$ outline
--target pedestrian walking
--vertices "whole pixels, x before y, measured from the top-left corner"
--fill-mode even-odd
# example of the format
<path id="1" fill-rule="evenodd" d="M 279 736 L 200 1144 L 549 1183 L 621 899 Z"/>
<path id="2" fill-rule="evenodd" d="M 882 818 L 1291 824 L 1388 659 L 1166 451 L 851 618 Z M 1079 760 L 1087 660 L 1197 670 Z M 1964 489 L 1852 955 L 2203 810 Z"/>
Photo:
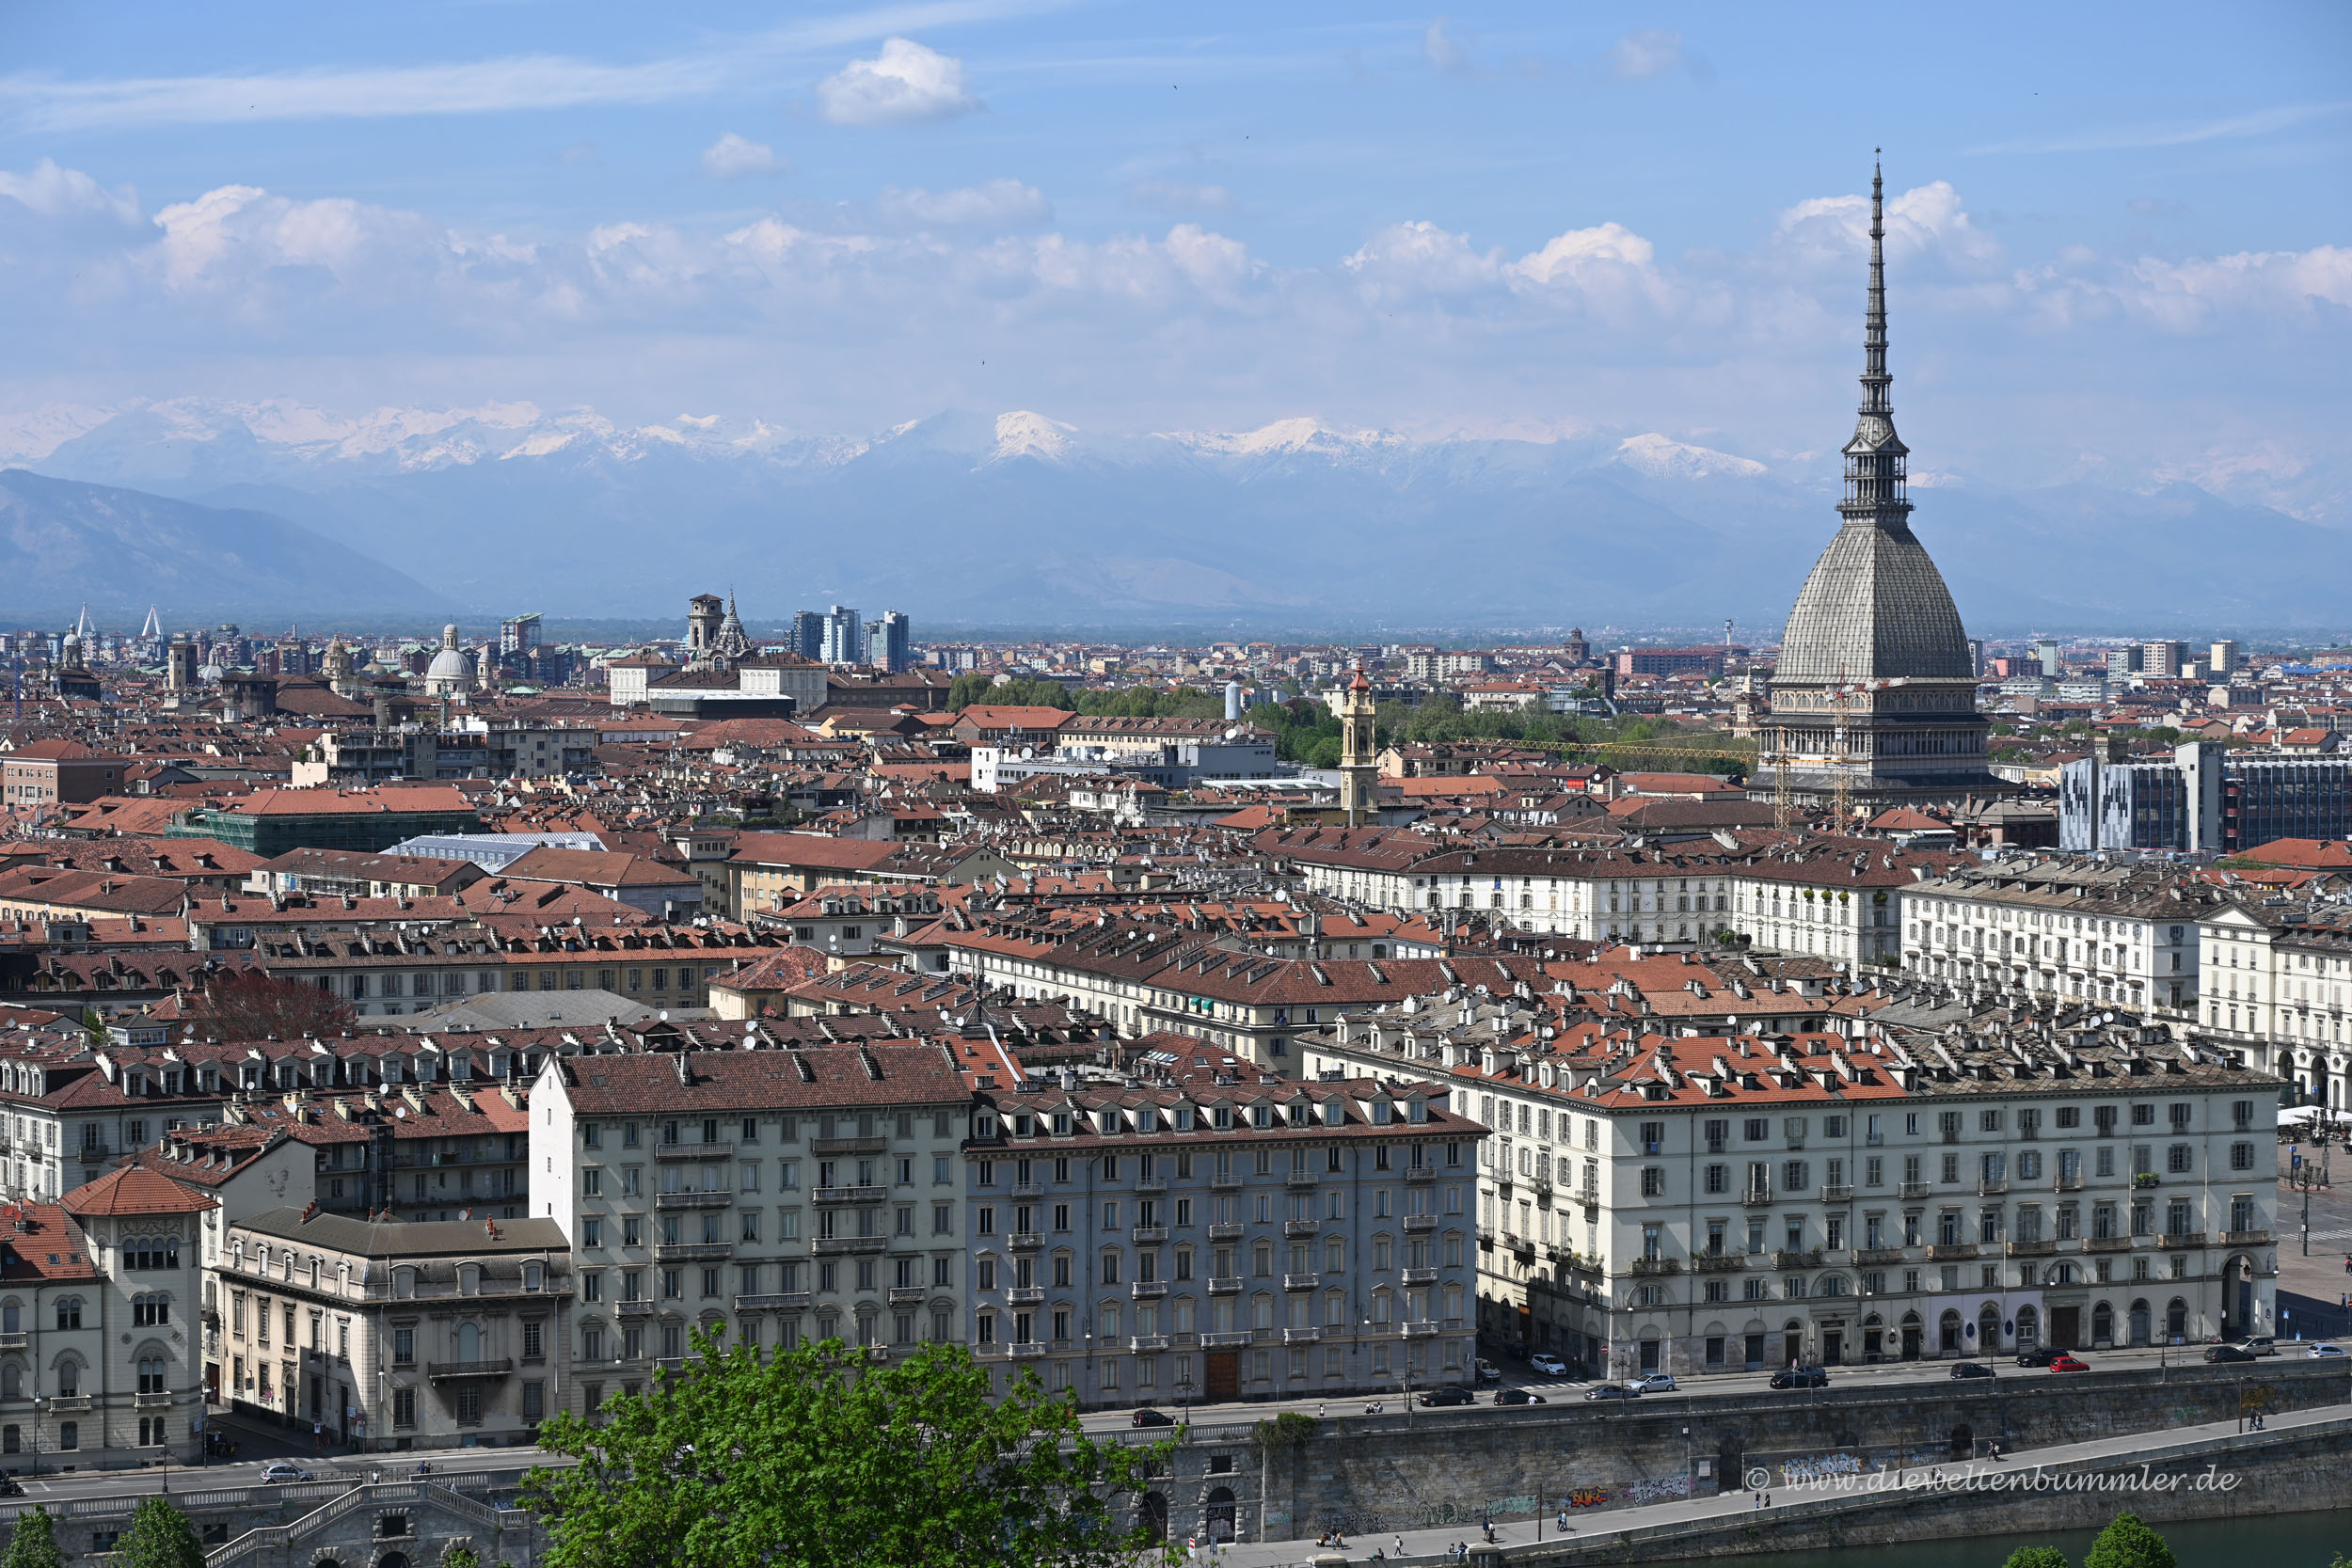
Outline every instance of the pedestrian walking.
<path id="1" fill-rule="evenodd" d="M 1325 1418 L 1326 1414 L 1326 1405 L 1319 1402 L 1316 1414 L 1319 1420 Z"/>

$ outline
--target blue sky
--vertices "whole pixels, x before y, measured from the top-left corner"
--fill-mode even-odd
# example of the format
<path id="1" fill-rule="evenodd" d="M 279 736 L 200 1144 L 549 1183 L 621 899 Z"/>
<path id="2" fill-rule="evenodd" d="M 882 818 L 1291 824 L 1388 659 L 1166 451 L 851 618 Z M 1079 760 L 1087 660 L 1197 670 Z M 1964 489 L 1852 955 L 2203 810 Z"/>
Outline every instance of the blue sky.
<path id="1" fill-rule="evenodd" d="M 1843 439 L 1858 348 L 1860 208 L 1873 146 L 1887 150 L 1898 414 L 1921 464 L 2012 483 L 2189 478 L 2344 521 L 2344 366 L 2352 321 L 2352 8 L 2342 5 L 1855 7 L 1170 6 L 947 1 L 863 8 L 483 4 L 9 7 L 0 21 L 0 322 L 18 348 L 0 371 L 0 423 L 151 398 L 290 399 L 342 412 L 527 401 L 647 422 L 691 413 L 856 434 L 946 408 L 1031 408 L 1090 429 L 1240 428 L 1292 416 L 1418 432 L 1652 429 L 1771 461 L 1801 462 Z"/>

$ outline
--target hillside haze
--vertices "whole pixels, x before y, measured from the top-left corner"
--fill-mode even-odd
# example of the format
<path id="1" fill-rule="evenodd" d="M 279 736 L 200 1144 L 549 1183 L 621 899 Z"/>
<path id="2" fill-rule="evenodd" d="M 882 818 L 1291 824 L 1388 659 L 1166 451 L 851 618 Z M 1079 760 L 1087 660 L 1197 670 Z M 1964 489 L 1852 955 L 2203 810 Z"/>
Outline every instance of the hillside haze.
<path id="1" fill-rule="evenodd" d="M 247 523 L 248 600 L 437 607 L 435 593 L 382 565 L 373 596 L 326 547 L 406 563 L 469 614 L 667 615 L 691 593 L 732 588 L 755 622 L 830 602 L 905 610 L 925 623 L 1095 626 L 1244 624 L 1273 627 L 1707 624 L 1776 625 L 1836 522 L 1835 473 L 1820 462 L 1778 467 L 1643 433 L 1549 440 L 1414 439 L 1292 420 L 1243 434 L 1093 435 L 1034 413 L 946 413 L 863 439 L 799 436 L 713 419 L 626 428 L 583 412 L 548 416 L 524 404 L 448 414 L 399 409 L 342 421 L 296 405 L 179 403 L 106 416 L 39 457 L 40 471 L 269 518 Z M 2238 625 L 2335 626 L 2352 542 L 2344 531 L 2180 483 L 2010 492 L 1942 476 L 1916 485 L 1915 526 L 1944 571 L 1972 630 L 2202 628 Z M 125 599 L 167 596 L 128 580 L 197 583 L 181 553 L 129 563 Z M 265 538 L 286 552 L 264 571 Z"/>
<path id="2" fill-rule="evenodd" d="M 103 618 L 135 622 L 151 604 L 162 608 L 167 619 L 214 616 L 282 618 L 309 613 L 378 614 L 430 613 L 449 608 L 445 597 L 352 546 L 263 511 L 205 505 L 127 488 L 74 482 L 11 468 L 0 470 L 0 574 L 8 583 L 7 602 L 15 620 L 63 623 L 85 604 Z"/>

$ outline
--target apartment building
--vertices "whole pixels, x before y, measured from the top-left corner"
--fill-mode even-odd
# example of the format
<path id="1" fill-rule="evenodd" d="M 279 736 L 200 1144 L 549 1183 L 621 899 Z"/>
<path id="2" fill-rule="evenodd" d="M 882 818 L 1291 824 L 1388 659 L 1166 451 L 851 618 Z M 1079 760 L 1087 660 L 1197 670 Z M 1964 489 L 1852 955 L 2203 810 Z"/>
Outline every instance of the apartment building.
<path id="1" fill-rule="evenodd" d="M 2238 1049 L 2259 1067 L 2291 1082 L 2300 1101 L 2352 1109 L 2352 1054 L 2348 1054 L 2346 1006 L 2352 994 L 2352 907 L 2320 898 L 2235 896 L 2213 909 L 2200 926 L 2201 969 L 2205 978 L 2199 1012 L 2200 1036 L 2222 1047 Z"/>
<path id="2" fill-rule="evenodd" d="M 1915 974 L 1949 984 L 2003 990 L 2013 988 L 2062 999 L 2193 1017 L 2197 1005 L 2201 950 L 2200 923 L 2221 896 L 2206 883 L 2164 867 L 2099 864 L 2054 858 L 2019 858 L 1960 869 L 1908 889 L 1904 901 L 1903 963 Z"/>
<path id="3" fill-rule="evenodd" d="M 378 1222 L 325 1212 L 313 1206 L 267 1210 L 227 1225 L 212 1287 L 223 1323 L 221 1334 L 231 1407 L 302 1429 L 323 1429 L 332 1442 L 379 1450 L 529 1444 L 540 1420 L 566 1399 L 568 1316 L 572 1301 L 570 1257 L 560 1226 L 545 1218 L 469 1222 Z"/>
<path id="4" fill-rule="evenodd" d="M 150 1173 L 121 1169 L 53 1203 L 19 1203 L 0 1212 L 0 1468 L 56 1472 L 196 1460 L 204 1395 L 195 1339 L 199 1219 L 212 1203 Z"/>
<path id="5" fill-rule="evenodd" d="M 1006 1387 L 1026 1370 L 1089 1406 L 1391 1392 L 1469 1379 L 1474 1351 L 1475 1257 L 1470 1207 L 1484 1129 L 1447 1106 L 1447 1090 L 1364 1079 L 1140 1084 L 1065 1075 L 1053 1083 L 979 1091 L 964 1167 L 971 1238 L 968 1340 Z"/>
<path id="6" fill-rule="evenodd" d="M 1818 957 L 1840 963 L 1894 963 L 1900 952 L 1902 901 L 1921 875 L 1935 876 L 1960 862 L 1951 854 L 1894 849 L 1880 840 L 1820 840 L 1797 847 L 1785 836 L 1721 832 L 1687 843 L 1645 848 L 1594 850 L 1441 846 L 1415 833 L 1294 828 L 1262 834 L 1253 843 L 1262 850 L 1281 856 L 1313 891 L 1397 911 L 1445 910 L 1486 911 L 1522 929 L 1598 941 L 1708 946 L 1727 932 L 1765 950 Z"/>
<path id="7" fill-rule="evenodd" d="M 570 1238 L 578 1271 L 579 1307 L 571 1352 L 578 1373 L 565 1408 L 590 1414 L 613 1390 L 637 1391 L 659 1368 L 678 1365 L 699 1326 L 773 1346 L 837 1337 L 880 1357 L 924 1341 L 951 1341 L 960 1335 L 964 1272 L 962 1145 L 970 1131 L 971 1088 L 957 1060 L 941 1045 L 888 1043 L 803 1048 L 613 1053 L 548 1059 L 532 1090 L 532 1208 Z"/>
<path id="8" fill-rule="evenodd" d="M 1508 1341 L 1554 1350 L 1610 1376 L 1652 1370 L 1687 1373 L 1994 1354 L 2034 1343 L 2096 1348 L 2273 1330 L 2276 1266 L 2271 1165 L 2278 1083 L 2230 1053 L 2196 1049 L 2082 1011 L 2042 1024 L 1911 1031 L 1885 1024 L 1867 1036 L 1675 1037 L 1586 1025 L 1548 1037 L 1516 1018 L 1467 1031 L 1358 1014 L 1304 1046 L 1307 1063 L 1330 1071 L 1406 1074 L 1451 1086 L 1474 1117 L 1495 1128 L 1478 1180 L 1482 1329 Z"/>

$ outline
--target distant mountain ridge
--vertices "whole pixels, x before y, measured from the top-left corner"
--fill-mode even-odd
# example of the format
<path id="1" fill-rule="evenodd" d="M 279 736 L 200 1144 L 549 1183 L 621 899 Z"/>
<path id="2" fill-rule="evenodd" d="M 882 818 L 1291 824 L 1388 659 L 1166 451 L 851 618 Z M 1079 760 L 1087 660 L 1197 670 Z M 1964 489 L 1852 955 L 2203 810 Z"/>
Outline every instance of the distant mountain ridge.
<path id="1" fill-rule="evenodd" d="M 6 614 L 13 621 L 63 623 L 86 604 L 101 617 L 135 623 L 151 604 L 163 608 L 167 621 L 230 616 L 274 618 L 309 613 L 438 613 L 450 601 L 373 556 L 262 511 L 212 507 L 121 487 L 92 484 L 10 468 L 0 470 L 0 580 L 7 581 Z"/>
<path id="2" fill-rule="evenodd" d="M 1095 434 L 1036 412 L 944 413 L 865 437 L 809 436 L 707 415 L 628 427 L 584 410 L 549 414 L 525 404 L 336 418 L 294 404 L 185 402 L 54 417 L 19 436 L 44 473 L 273 515 L 354 549 L 407 562 L 468 613 L 667 614 L 691 593 L 733 587 L 755 621 L 829 602 L 906 610 L 920 622 L 1112 627 L 1125 623 L 1372 626 L 1702 624 L 1731 614 L 1746 625 L 1776 625 L 1836 523 L 1834 457 L 1785 467 L 1647 433 L 1597 432 L 1551 439 L 1419 438 L 1293 419 L 1241 433 Z M 2012 494 L 1942 476 L 1917 489 L 1915 523 L 1974 629 L 2338 626 L 2348 618 L 2333 590 L 2352 562 L 2352 535 L 2176 482 L 2136 492 L 2081 486 Z"/>

